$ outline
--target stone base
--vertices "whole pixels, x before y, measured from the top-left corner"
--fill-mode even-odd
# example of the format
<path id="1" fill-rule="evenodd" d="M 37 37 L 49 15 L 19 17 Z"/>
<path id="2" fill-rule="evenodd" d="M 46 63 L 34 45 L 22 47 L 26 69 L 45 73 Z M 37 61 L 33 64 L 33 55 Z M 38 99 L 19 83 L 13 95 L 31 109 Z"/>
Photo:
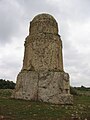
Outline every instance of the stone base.
<path id="1" fill-rule="evenodd" d="M 13 95 L 13 98 L 20 99 L 31 100 L 47 102 L 55 104 L 73 104 L 73 99 L 72 95 L 70 95 L 69 77 L 69 75 L 68 74 L 64 72 L 60 72 L 48 71 L 47 72 L 43 71 L 35 72 L 37 71 L 28 71 L 24 70 L 20 72 L 17 78 L 17 81 L 15 91 Z"/>

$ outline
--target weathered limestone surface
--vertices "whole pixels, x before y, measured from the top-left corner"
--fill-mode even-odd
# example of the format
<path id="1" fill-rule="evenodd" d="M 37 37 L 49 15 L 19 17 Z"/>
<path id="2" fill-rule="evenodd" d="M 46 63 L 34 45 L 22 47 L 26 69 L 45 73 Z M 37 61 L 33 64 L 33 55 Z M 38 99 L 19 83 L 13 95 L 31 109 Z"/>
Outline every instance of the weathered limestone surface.
<path id="1" fill-rule="evenodd" d="M 72 100 L 69 94 L 69 77 L 67 73 L 61 72 L 40 72 L 39 75 L 39 80 L 38 89 L 39 87 L 38 92 L 38 100 L 45 101 L 43 102 L 48 102 L 58 104 L 68 104 L 72 103 Z M 68 84 L 65 86 L 63 85 Z M 67 78 L 64 77 L 67 76 Z"/>
<path id="2" fill-rule="evenodd" d="M 63 66 L 62 49 L 62 42 L 59 35 L 58 34 L 58 26 L 56 21 L 51 15 L 47 14 L 39 14 L 41 15 L 37 15 L 30 23 L 29 35 L 26 37 L 25 44 L 25 51 L 24 55 L 23 66 L 21 71 L 18 75 L 17 77 L 17 81 L 15 91 L 13 95 L 14 98 L 19 99 L 33 100 L 53 103 L 56 104 L 72 104 L 73 102 L 72 96 L 70 94 L 69 78 L 69 74 L 64 72 Z"/>
<path id="3" fill-rule="evenodd" d="M 63 72 L 59 72 L 47 71 L 48 72 L 42 71 L 38 72 L 32 71 L 28 71 L 24 70 L 23 72 L 19 73 L 19 74 L 17 78 L 17 84 L 15 92 L 15 96 L 14 97 L 18 99 L 34 100 L 38 100 L 40 101 L 53 103 L 58 104 L 68 104 L 72 103 L 72 97 L 69 93 L 69 76 L 68 74 Z"/>
<path id="4" fill-rule="evenodd" d="M 13 97 L 20 99 L 28 99 L 33 100 L 31 99 L 36 100 L 37 99 L 37 95 L 38 85 L 38 73 L 37 73 L 34 71 L 21 71 L 17 77 L 17 83 L 15 91 L 15 96 Z"/>

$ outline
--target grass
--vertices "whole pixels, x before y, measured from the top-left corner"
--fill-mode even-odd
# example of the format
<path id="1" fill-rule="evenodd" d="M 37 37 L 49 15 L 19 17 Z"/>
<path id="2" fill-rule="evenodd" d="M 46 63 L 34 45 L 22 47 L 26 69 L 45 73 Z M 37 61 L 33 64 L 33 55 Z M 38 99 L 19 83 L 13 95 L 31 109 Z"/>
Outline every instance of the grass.
<path id="1" fill-rule="evenodd" d="M 74 96 L 74 104 L 72 105 L 55 105 L 46 103 L 30 101 L 20 100 L 11 99 L 10 97 L 12 92 L 12 90 L 0 90 L 0 120 L 83 120 L 87 119 L 85 120 L 90 120 L 90 96 L 83 96 L 85 95 L 79 96 Z"/>

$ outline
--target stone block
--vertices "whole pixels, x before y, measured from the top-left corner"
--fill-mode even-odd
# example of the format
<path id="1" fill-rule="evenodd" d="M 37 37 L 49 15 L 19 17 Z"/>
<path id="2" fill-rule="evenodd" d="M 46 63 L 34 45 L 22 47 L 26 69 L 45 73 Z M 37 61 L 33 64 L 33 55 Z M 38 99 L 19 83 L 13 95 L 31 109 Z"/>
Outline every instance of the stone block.
<path id="1" fill-rule="evenodd" d="M 69 77 L 66 77 L 65 76 L 68 76 L 67 73 L 61 72 L 45 71 L 38 71 L 40 72 L 32 71 L 25 71 L 25 70 L 20 72 L 17 78 L 17 83 L 14 96 L 15 98 L 20 99 L 30 100 L 39 101 L 47 102 L 57 104 L 72 104 L 72 97 L 69 93 L 68 95 L 69 91 Z M 64 79 L 64 77 L 66 78 L 65 81 L 66 83 L 67 81 L 67 86 L 65 86 L 63 81 Z M 66 80 L 67 78 L 68 80 Z"/>

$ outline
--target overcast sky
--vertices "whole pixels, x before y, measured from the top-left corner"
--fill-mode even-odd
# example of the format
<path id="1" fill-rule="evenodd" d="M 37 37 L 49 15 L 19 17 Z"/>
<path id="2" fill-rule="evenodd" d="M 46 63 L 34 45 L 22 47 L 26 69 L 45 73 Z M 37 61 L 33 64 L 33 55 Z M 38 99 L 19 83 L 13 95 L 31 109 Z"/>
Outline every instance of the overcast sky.
<path id="1" fill-rule="evenodd" d="M 33 18 L 36 15 L 42 13 L 48 13 L 55 17 L 58 23 L 59 31 L 63 43 L 63 47 L 64 67 L 65 71 L 69 73 L 70 75 L 70 84 L 73 86 L 79 86 L 83 85 L 86 86 L 90 86 L 90 0 L 0 0 L 0 78 L 6 79 L 8 80 L 12 80 L 16 83 L 16 77 L 17 75 L 20 71 L 22 67 L 23 61 L 24 49 L 24 45 L 25 37 L 28 35 L 29 31 L 29 23 Z"/>

